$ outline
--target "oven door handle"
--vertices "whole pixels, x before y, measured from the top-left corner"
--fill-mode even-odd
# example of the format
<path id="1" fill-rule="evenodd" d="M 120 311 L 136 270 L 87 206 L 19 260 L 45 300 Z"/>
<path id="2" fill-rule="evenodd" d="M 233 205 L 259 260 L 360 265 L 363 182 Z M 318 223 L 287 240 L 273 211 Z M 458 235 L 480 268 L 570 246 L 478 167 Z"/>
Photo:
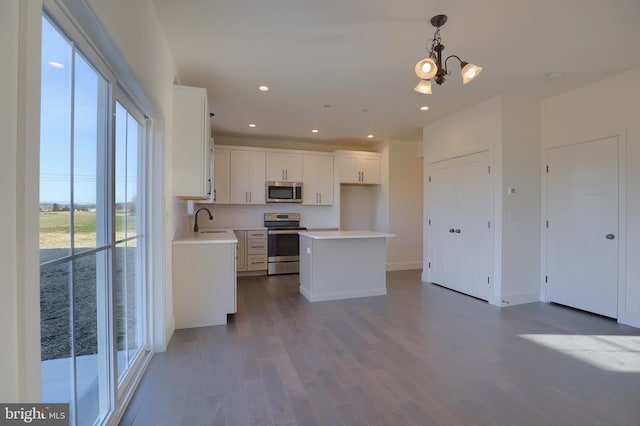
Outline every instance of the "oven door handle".
<path id="1" fill-rule="evenodd" d="M 278 235 L 293 234 L 297 234 L 301 231 L 299 230 L 269 230 L 267 231 L 268 235 Z"/>

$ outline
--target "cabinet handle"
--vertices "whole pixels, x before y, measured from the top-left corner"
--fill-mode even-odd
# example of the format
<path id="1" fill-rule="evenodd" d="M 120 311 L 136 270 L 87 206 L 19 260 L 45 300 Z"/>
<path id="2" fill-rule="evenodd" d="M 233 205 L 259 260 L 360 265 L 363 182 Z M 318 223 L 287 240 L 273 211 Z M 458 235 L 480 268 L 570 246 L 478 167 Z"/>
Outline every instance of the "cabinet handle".
<path id="1" fill-rule="evenodd" d="M 210 177 L 208 180 L 209 188 L 209 190 L 207 195 L 209 195 L 209 197 L 212 193 L 212 181 Z"/>
<path id="2" fill-rule="evenodd" d="M 455 233 L 460 234 L 461 232 L 461 230 L 460 229 L 456 229 L 455 232 Z"/>
<path id="3" fill-rule="evenodd" d="M 456 231 L 452 228 L 450 228 L 449 231 L 449 233 L 453 233 Z"/>
<path id="4" fill-rule="evenodd" d="M 288 180 L 288 170 L 284 170 L 285 180 Z"/>
<path id="5" fill-rule="evenodd" d="M 250 190 L 249 195 L 249 201 L 251 204 L 252 200 L 252 193 Z"/>
<path id="6" fill-rule="evenodd" d="M 215 189 L 213 191 L 213 201 L 215 202 L 217 198 L 217 193 Z"/>
<path id="7" fill-rule="evenodd" d="M 318 193 L 319 197 L 319 204 L 322 204 L 322 194 L 320 193 Z"/>
<path id="8" fill-rule="evenodd" d="M 611 240 L 615 239 L 615 235 L 613 234 L 606 234 L 605 238 Z"/>

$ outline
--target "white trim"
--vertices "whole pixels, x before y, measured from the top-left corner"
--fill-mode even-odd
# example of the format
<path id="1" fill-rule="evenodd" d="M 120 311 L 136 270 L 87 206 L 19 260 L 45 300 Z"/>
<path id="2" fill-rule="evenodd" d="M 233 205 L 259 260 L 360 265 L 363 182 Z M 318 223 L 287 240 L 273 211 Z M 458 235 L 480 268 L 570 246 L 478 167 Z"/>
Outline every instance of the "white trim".
<path id="1" fill-rule="evenodd" d="M 302 286 L 300 286 L 300 291 L 305 298 L 310 302 L 316 302 L 325 301 L 346 299 L 386 295 L 387 293 L 386 288 L 382 289 L 358 290 L 356 291 L 333 293 L 315 294 L 313 295 Z"/>
<path id="2" fill-rule="evenodd" d="M 119 397 L 119 404 L 105 424 L 109 426 L 115 426 L 119 424 L 127 409 L 129 404 L 151 361 L 153 353 L 149 351 L 145 351 L 144 355 L 141 358 L 140 365 L 136 368 L 135 372 L 130 379 L 130 383 L 125 388 L 125 392 Z"/>
<path id="3" fill-rule="evenodd" d="M 617 321 L 621 323 L 640 327 L 640 318 L 637 313 L 630 312 L 626 309 L 627 305 L 628 292 L 627 279 L 627 224 L 627 200 L 628 196 L 627 181 L 627 129 L 621 129 L 618 133 L 618 151 L 619 155 L 618 164 L 619 177 L 618 184 L 618 233 L 616 236 L 618 243 L 618 314 Z"/>
<path id="4" fill-rule="evenodd" d="M 167 339 L 164 335 L 166 310 L 163 296 L 161 304 L 155 304 L 155 294 L 164 295 L 163 261 L 164 257 L 164 211 L 163 204 L 164 156 L 162 135 L 164 124 L 162 115 L 154 99 L 148 95 L 132 69 L 86 0 L 44 0 L 44 4 L 39 9 L 39 16 L 43 10 L 78 48 L 82 55 L 110 84 L 113 96 L 110 105 L 114 106 L 116 98 L 139 123 L 144 126 L 144 144 L 139 152 L 138 172 L 146 186 L 140 188 L 139 199 L 145 206 L 138 206 L 138 213 L 146 221 L 139 240 L 139 249 L 143 251 L 145 256 L 137 271 L 146 289 L 140 300 L 148 305 L 141 319 L 147 325 L 143 333 L 143 349 L 123 379 L 122 386 L 118 386 L 118 373 L 116 367 L 117 349 L 114 345 L 111 363 L 111 380 L 115 383 L 110 397 L 115 398 L 114 408 L 107 415 L 107 424 L 118 423 L 114 419 L 122 416 L 151 357 L 151 349 L 156 341 L 166 349 Z M 162 330 L 161 339 L 155 332 L 156 328 Z M 113 174 L 115 164 L 110 164 L 110 169 Z M 156 121 L 148 120 L 148 116 L 153 117 Z M 117 396 L 119 391 L 123 392 L 122 397 Z M 115 130 L 110 126 L 110 135 Z M 116 326 L 112 317 L 111 326 Z M 159 136 L 159 141 L 151 136 Z M 115 346 L 115 335 L 112 339 Z"/>
<path id="5" fill-rule="evenodd" d="M 538 292 L 527 292 L 525 293 L 512 293 L 503 295 L 501 300 L 499 302 L 501 306 L 512 306 L 540 301 Z"/>
<path id="6" fill-rule="evenodd" d="M 75 39 L 78 34 L 101 60 L 113 75 L 118 77 L 118 82 L 131 97 L 134 102 L 139 103 L 141 109 L 154 118 L 163 118 L 157 103 L 147 92 L 102 23 L 99 19 L 87 0 L 43 0 L 47 11 L 53 5 L 63 12 L 68 23 L 72 25 L 76 34 L 69 34 Z M 63 24 L 61 26 L 67 30 L 67 26 Z"/>
<path id="7" fill-rule="evenodd" d="M 412 270 L 414 270 L 418 269 L 422 270 L 423 266 L 422 262 L 418 261 L 414 262 L 398 262 L 388 263 L 387 266 L 387 271 Z"/>
<path id="8" fill-rule="evenodd" d="M 452 154 L 448 154 L 444 156 L 440 157 L 436 157 L 436 159 L 427 163 L 430 166 L 446 161 L 463 157 L 480 153 L 490 151 L 494 151 L 494 146 L 482 146 L 484 147 L 479 147 L 472 149 L 460 151 L 456 153 Z"/>
<path id="9" fill-rule="evenodd" d="M 542 146 L 541 182 L 542 186 L 541 197 L 541 264 L 540 287 L 540 301 L 549 302 L 546 292 L 547 261 L 546 257 L 547 237 L 546 219 L 548 221 L 547 202 L 548 173 L 545 171 L 548 164 L 548 155 L 550 150 L 615 137 L 618 141 L 618 234 L 616 235 L 618 243 L 618 297 L 617 322 L 638 327 L 640 326 L 640 318 L 625 310 L 627 294 L 626 267 L 627 255 L 627 199 L 628 195 L 627 186 L 627 130 L 623 128 L 608 133 L 562 144 L 553 144 Z"/>
<path id="10" fill-rule="evenodd" d="M 486 152 L 489 156 L 491 175 L 492 205 L 492 242 L 492 258 L 487 272 L 491 278 L 491 290 L 488 302 L 494 305 L 502 306 L 501 288 L 502 278 L 501 270 L 502 262 L 502 212 L 497 207 L 498 203 L 502 206 L 501 175 L 501 168 L 497 166 L 501 159 L 496 158 L 500 152 L 493 146 L 482 146 L 443 157 L 433 161 L 425 162 L 423 195 L 424 199 L 423 210 L 423 261 L 421 278 L 423 282 L 431 282 L 431 271 L 429 267 L 431 242 L 431 235 L 428 222 L 431 216 L 430 195 L 431 191 L 429 179 L 432 174 L 433 167 L 443 162 Z"/>

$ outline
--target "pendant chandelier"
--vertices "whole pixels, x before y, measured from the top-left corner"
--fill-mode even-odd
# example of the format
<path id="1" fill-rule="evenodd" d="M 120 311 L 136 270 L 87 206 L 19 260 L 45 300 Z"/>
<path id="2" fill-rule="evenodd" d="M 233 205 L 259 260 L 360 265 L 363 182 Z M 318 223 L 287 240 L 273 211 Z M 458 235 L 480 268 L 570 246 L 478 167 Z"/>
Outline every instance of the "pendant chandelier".
<path id="1" fill-rule="evenodd" d="M 415 69 L 416 74 L 420 79 L 414 90 L 420 93 L 427 94 L 431 94 L 432 90 L 431 81 L 435 81 L 438 85 L 442 85 L 446 81 L 446 76 L 452 74 L 447 67 L 448 60 L 452 58 L 457 59 L 460 63 L 463 85 L 472 80 L 481 72 L 482 68 L 473 64 L 463 61 L 456 55 L 451 55 L 445 58 L 443 65 L 442 54 L 445 47 L 441 42 L 440 33 L 440 27 L 444 25 L 447 21 L 447 15 L 437 15 L 431 18 L 431 24 L 436 28 L 429 53 L 429 56 L 421 60 L 416 64 Z"/>

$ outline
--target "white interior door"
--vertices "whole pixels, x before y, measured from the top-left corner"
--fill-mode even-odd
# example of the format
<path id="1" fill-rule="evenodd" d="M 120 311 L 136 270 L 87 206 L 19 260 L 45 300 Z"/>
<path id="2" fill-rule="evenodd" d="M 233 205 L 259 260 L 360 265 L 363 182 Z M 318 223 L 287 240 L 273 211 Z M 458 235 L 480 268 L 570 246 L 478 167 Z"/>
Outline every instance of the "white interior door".
<path id="1" fill-rule="evenodd" d="M 430 217 L 431 223 L 428 227 L 429 233 L 429 260 L 430 264 L 429 273 L 430 281 L 444 285 L 450 285 L 454 280 L 456 253 L 455 245 L 457 241 L 449 231 L 454 229 L 454 225 L 457 221 L 456 194 L 457 179 L 456 172 L 457 158 L 436 163 L 432 169 L 430 187 Z"/>
<path id="2" fill-rule="evenodd" d="M 431 176 L 429 199 L 431 224 L 428 229 L 430 273 L 429 277 L 430 281 L 485 300 L 489 299 L 492 287 L 487 278 L 492 275 L 493 253 L 493 234 L 488 225 L 493 219 L 493 191 L 492 179 L 488 168 L 491 163 L 491 153 L 488 151 L 439 162 L 433 165 Z"/>
<path id="3" fill-rule="evenodd" d="M 489 168 L 491 161 L 491 153 L 487 151 L 459 158 L 457 167 L 458 183 L 457 208 L 459 212 L 453 235 L 457 241 L 457 253 L 458 263 L 456 281 L 461 291 L 484 300 L 489 300 L 491 293 L 490 275 L 492 275 L 493 243 L 492 231 L 488 226 L 493 217 L 493 199 L 492 180 Z"/>
<path id="4" fill-rule="evenodd" d="M 617 318 L 618 276 L 618 137 L 604 139 L 548 149 L 547 200 L 548 222 L 546 256 L 548 282 L 546 292 L 548 300 L 611 317 Z"/>

